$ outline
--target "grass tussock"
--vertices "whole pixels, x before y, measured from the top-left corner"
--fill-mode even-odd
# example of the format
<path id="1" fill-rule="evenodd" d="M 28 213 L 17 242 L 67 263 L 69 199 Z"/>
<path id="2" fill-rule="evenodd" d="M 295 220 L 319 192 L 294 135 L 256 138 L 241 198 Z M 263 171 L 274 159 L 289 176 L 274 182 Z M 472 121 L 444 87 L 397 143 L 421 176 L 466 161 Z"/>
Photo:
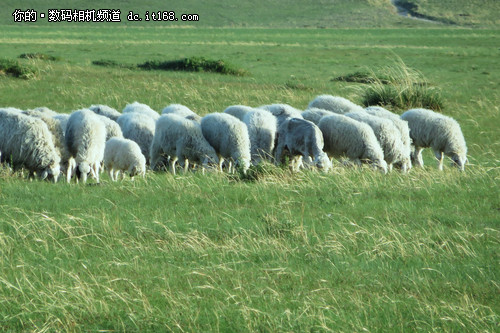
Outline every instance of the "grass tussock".
<path id="1" fill-rule="evenodd" d="M 131 69 L 135 69 L 138 67 L 137 66 L 130 64 L 126 64 L 120 63 L 114 60 L 104 59 L 100 59 L 102 60 L 98 60 L 92 61 L 92 64 L 98 66 L 114 68 Z"/>
<path id="2" fill-rule="evenodd" d="M 384 76 L 380 77 L 373 72 L 374 82 L 364 89 L 362 93 L 362 103 L 366 106 L 374 105 L 387 106 L 392 108 L 404 110 L 412 108 L 425 108 L 439 111 L 444 108 L 444 101 L 439 89 L 428 82 L 422 73 L 409 67 L 402 61 L 402 60 L 398 60 L 394 66 L 383 68 Z"/>
<path id="3" fill-rule="evenodd" d="M 228 75 L 243 76 L 248 75 L 248 72 L 242 69 L 236 67 L 223 60 L 213 60 L 202 57 L 191 57 L 177 60 L 165 61 L 156 60 L 148 61 L 138 65 L 139 68 L 147 70 L 185 71 L 196 72 L 210 72 Z"/>
<path id="4" fill-rule="evenodd" d="M 31 79 L 36 77 L 37 73 L 36 69 L 32 66 L 18 62 L 19 61 L 8 59 L 0 59 L 0 75 L 7 75 L 18 78 L 25 79 Z"/>
<path id="5" fill-rule="evenodd" d="M 19 56 L 20 59 L 36 59 L 41 60 L 56 61 L 61 60 L 61 58 L 41 53 L 35 52 L 37 53 L 24 53 L 20 55 Z"/>
<path id="6" fill-rule="evenodd" d="M 348 82 L 355 83 L 372 84 L 378 82 L 385 84 L 389 84 L 390 82 L 387 78 L 382 75 L 378 75 L 376 76 L 371 73 L 367 71 L 359 71 L 345 75 L 341 75 L 331 79 L 331 81 L 336 82 Z"/>

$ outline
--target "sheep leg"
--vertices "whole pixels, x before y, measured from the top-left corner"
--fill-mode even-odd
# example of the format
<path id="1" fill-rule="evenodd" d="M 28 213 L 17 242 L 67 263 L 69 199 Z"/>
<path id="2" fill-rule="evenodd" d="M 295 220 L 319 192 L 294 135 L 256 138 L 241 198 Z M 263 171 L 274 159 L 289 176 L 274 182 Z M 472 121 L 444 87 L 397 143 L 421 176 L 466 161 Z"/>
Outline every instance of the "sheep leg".
<path id="1" fill-rule="evenodd" d="M 114 176 L 114 170 L 112 168 L 108 167 L 107 167 L 109 171 L 109 175 L 112 181 L 115 181 Z"/>
<path id="2" fill-rule="evenodd" d="M 438 163 L 438 168 L 441 172 L 443 169 L 443 162 L 444 156 L 443 152 L 435 151 L 434 152 L 436 159 L 437 157 Z"/>
<path id="3" fill-rule="evenodd" d="M 175 165 L 178 159 L 177 157 L 174 157 L 171 162 L 171 171 L 173 174 L 174 175 L 176 174 Z"/>
<path id="4" fill-rule="evenodd" d="M 221 156 L 219 156 L 219 171 L 222 172 L 223 172 L 222 167 L 222 166 L 224 162 L 224 158 Z"/>
<path id="5" fill-rule="evenodd" d="M 423 148 L 421 147 L 415 147 L 415 149 L 413 153 L 412 159 L 414 162 L 416 166 L 424 167 L 424 164 L 422 156 L 422 152 Z"/>
<path id="6" fill-rule="evenodd" d="M 186 174 L 188 172 L 189 162 L 187 158 L 186 158 L 184 162 L 184 174 Z"/>

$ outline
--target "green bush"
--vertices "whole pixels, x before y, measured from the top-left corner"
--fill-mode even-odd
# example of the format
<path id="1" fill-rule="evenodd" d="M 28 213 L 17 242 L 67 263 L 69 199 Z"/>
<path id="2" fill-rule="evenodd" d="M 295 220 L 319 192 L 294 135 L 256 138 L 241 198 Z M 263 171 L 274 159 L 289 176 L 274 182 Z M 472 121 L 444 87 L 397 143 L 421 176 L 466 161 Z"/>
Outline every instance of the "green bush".
<path id="1" fill-rule="evenodd" d="M 155 60 L 146 62 L 138 65 L 138 67 L 147 70 L 156 70 L 179 71 L 206 72 L 212 72 L 230 75 L 243 76 L 248 74 L 245 70 L 236 68 L 223 60 L 214 60 L 206 59 L 203 57 L 191 57 L 178 60 L 166 61 Z"/>
<path id="2" fill-rule="evenodd" d="M 26 64 L 22 64 L 15 60 L 7 59 L 0 59 L 0 74 L 10 75 L 11 76 L 24 79 L 30 79 L 36 77 L 36 72 L 35 68 L 31 66 Z"/>
<path id="3" fill-rule="evenodd" d="M 45 60 L 56 61 L 61 59 L 59 57 L 51 56 L 46 54 L 40 53 L 24 53 L 20 55 L 19 58 L 24 59 L 36 59 Z"/>

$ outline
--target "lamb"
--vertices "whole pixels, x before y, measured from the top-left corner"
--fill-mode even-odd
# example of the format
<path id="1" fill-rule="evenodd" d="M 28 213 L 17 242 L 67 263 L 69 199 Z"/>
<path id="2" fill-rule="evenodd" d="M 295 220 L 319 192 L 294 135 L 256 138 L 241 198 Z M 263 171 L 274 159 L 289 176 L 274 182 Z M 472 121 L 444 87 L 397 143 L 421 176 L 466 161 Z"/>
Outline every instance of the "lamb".
<path id="1" fill-rule="evenodd" d="M 116 181 L 120 170 L 122 173 L 122 180 L 127 171 L 133 181 L 135 175 L 140 175 L 144 177 L 146 170 L 146 160 L 138 144 L 131 140 L 119 137 L 113 137 L 106 142 L 104 153 L 104 166 L 108 171 L 112 181 Z"/>
<path id="2" fill-rule="evenodd" d="M 304 111 L 301 113 L 303 118 L 312 122 L 317 125 L 322 117 L 330 115 L 334 114 L 332 113 L 334 112 L 323 109 L 316 108 L 312 107 L 314 108 L 309 108 Z"/>
<path id="3" fill-rule="evenodd" d="M 52 135 L 47 126 L 42 120 L 22 114 L 19 110 L 8 108 L 0 109 L 0 154 L 1 159 L 12 162 L 12 166 L 15 170 L 22 167 L 26 168 L 29 172 L 30 179 L 36 174 L 40 179 L 52 178 L 56 183 L 60 173 L 60 157 L 55 148 Z"/>
<path id="4" fill-rule="evenodd" d="M 272 158 L 272 153 L 274 148 L 277 128 L 277 120 L 272 114 L 267 111 L 258 109 L 252 109 L 243 116 L 243 121 L 247 127 L 250 142 L 251 154 L 251 161 L 255 166 L 263 160 Z"/>
<path id="5" fill-rule="evenodd" d="M 326 110 L 334 112 L 334 113 L 343 114 L 350 112 L 358 111 L 362 111 L 363 109 L 362 107 L 356 104 L 345 98 L 337 96 L 327 95 L 319 95 L 313 100 L 309 103 L 308 108 L 317 108 Z"/>
<path id="6" fill-rule="evenodd" d="M 130 113 L 125 113 L 117 119 L 117 123 L 120 125 L 124 138 L 130 139 L 134 141 L 138 144 L 141 149 L 142 154 L 146 157 L 146 163 L 149 164 L 149 150 L 155 134 L 155 127 L 156 121 L 150 117 L 146 115 L 139 113 L 132 112 Z"/>
<path id="7" fill-rule="evenodd" d="M 106 117 L 114 121 L 116 121 L 121 115 L 121 113 L 115 109 L 110 107 L 106 105 L 96 104 L 98 105 L 92 105 L 87 109 L 89 109 L 95 113 Z"/>
<path id="8" fill-rule="evenodd" d="M 438 169 L 443 171 L 443 161 L 444 155 L 450 157 L 455 165 L 463 172 L 467 159 L 467 149 L 465 140 L 459 124 L 452 118 L 427 109 L 412 109 L 405 112 L 401 115 L 401 119 L 407 121 L 410 129 L 410 136 L 413 141 L 415 149 L 412 158 L 415 164 L 419 166 L 423 166 L 423 161 L 421 153 L 424 148 L 431 147 L 438 161 Z"/>
<path id="9" fill-rule="evenodd" d="M 123 114 L 130 113 L 138 113 L 146 115 L 150 117 L 155 121 L 161 116 L 155 111 L 156 110 L 151 109 L 148 105 L 137 102 L 134 102 L 134 103 L 126 105 L 126 107 L 122 110 Z"/>
<path id="10" fill-rule="evenodd" d="M 170 104 L 169 106 L 165 107 L 162 111 L 162 115 L 167 114 L 176 114 L 181 116 L 187 119 L 199 122 L 201 121 L 201 117 L 187 107 L 181 104 Z"/>
<path id="11" fill-rule="evenodd" d="M 233 164 L 241 166 L 245 174 L 250 165 L 250 141 L 246 125 L 235 117 L 225 113 L 212 113 L 203 117 L 201 121 L 201 128 L 204 137 L 215 150 L 219 158 L 219 168 L 222 172 L 222 164 L 226 158 L 229 162 L 228 172 L 234 172 Z"/>
<path id="12" fill-rule="evenodd" d="M 106 141 L 107 141 L 113 137 L 116 137 L 123 138 L 123 134 L 120 125 L 115 121 L 107 117 L 102 115 L 96 114 L 96 115 L 101 122 L 105 125 L 106 133 Z"/>
<path id="13" fill-rule="evenodd" d="M 67 126 L 65 136 L 66 146 L 71 156 L 67 173 L 67 182 L 69 183 L 73 174 L 76 173 L 77 179 L 77 183 L 79 178 L 85 183 L 89 172 L 99 184 L 99 171 L 103 158 L 105 146 L 106 132 L 105 126 L 94 112 L 87 109 L 82 109 L 73 112 L 70 116 Z"/>
<path id="14" fill-rule="evenodd" d="M 372 128 L 374 133 L 382 148 L 384 155 L 384 159 L 388 165 L 388 170 L 391 171 L 394 163 L 402 162 L 402 171 L 405 172 L 411 168 L 410 151 L 405 148 L 402 141 L 400 132 L 390 120 L 374 116 L 362 111 L 358 112 L 349 112 L 344 115 L 367 124 Z"/>
<path id="15" fill-rule="evenodd" d="M 301 111 L 287 104 L 272 104 L 270 105 L 264 105 L 257 108 L 262 109 L 268 111 L 272 114 L 277 118 L 277 124 L 278 128 L 283 122 L 289 118 L 296 118 L 303 119 Z"/>
<path id="16" fill-rule="evenodd" d="M 333 157 L 339 157 L 345 155 L 355 163 L 360 166 L 362 162 L 370 162 L 387 174 L 387 164 L 384 159 L 383 151 L 372 129 L 369 125 L 343 115 L 333 114 L 333 115 L 322 117 L 318 125 L 323 134 L 324 140 L 324 151 Z"/>
<path id="17" fill-rule="evenodd" d="M 379 117 L 391 120 L 396 127 L 400 132 L 403 145 L 405 149 L 405 154 L 410 155 L 411 153 L 411 142 L 410 133 L 409 129 L 408 122 L 401 119 L 400 116 L 386 109 L 379 106 L 370 106 L 366 108 L 365 107 L 365 111 L 370 114 Z M 411 160 L 409 166 L 411 169 Z"/>
<path id="18" fill-rule="evenodd" d="M 155 135 L 151 147 L 150 154 L 151 166 L 153 170 L 157 169 L 163 165 L 165 161 L 170 160 L 171 171 L 175 175 L 175 165 L 178 160 L 184 162 L 184 172 L 187 172 L 190 163 L 202 165 L 202 171 L 211 164 L 217 164 L 219 161 L 215 150 L 208 142 L 203 135 L 202 130 L 199 124 L 176 114 L 165 114 L 160 117 L 156 124 Z"/>
<path id="19" fill-rule="evenodd" d="M 324 144 L 323 136 L 319 128 L 313 123 L 304 119 L 294 118 L 289 118 L 280 125 L 277 132 L 277 142 L 275 152 L 275 159 L 277 163 L 280 163 L 285 147 L 292 157 L 292 171 L 298 171 L 298 156 L 302 156 L 307 159 L 313 157 L 313 164 L 323 171 L 327 172 L 332 166 L 331 162 L 326 154 L 323 150 Z"/>
<path id="20" fill-rule="evenodd" d="M 254 110 L 252 107 L 244 105 L 234 105 L 227 107 L 223 112 L 231 115 L 237 118 L 242 121 L 243 121 L 245 115 L 250 112 Z"/>

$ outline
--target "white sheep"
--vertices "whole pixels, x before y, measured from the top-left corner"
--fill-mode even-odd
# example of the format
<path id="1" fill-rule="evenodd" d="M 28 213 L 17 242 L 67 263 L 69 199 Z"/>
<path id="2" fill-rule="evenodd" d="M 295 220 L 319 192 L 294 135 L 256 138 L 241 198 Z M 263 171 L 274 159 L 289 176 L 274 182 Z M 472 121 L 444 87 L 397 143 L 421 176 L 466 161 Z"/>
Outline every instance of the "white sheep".
<path id="1" fill-rule="evenodd" d="M 147 105 L 136 101 L 136 102 L 129 104 L 127 104 L 125 108 L 122 110 L 123 114 L 130 113 L 138 113 L 147 115 L 156 121 L 160 116 L 157 112 Z"/>
<path id="2" fill-rule="evenodd" d="M 371 127 L 366 124 L 340 114 L 333 114 L 333 115 L 322 117 L 318 125 L 323 135 L 325 144 L 324 149 L 330 156 L 338 158 L 342 156 L 346 156 L 356 164 L 360 166 L 362 162 L 370 162 L 387 174 L 387 164 L 384 159 L 383 151 Z"/>
<path id="3" fill-rule="evenodd" d="M 313 164 L 321 170 L 327 172 L 332 166 L 327 154 L 323 151 L 324 141 L 321 130 L 313 123 L 304 119 L 296 118 L 289 118 L 282 123 L 278 128 L 277 135 L 277 142 L 275 150 L 275 159 L 278 164 L 280 162 L 285 148 L 292 157 L 292 171 L 298 171 L 298 157 L 303 156 L 307 162 L 311 158 Z"/>
<path id="4" fill-rule="evenodd" d="M 242 121 L 246 124 L 250 141 L 251 157 L 251 161 L 255 166 L 263 160 L 268 160 L 273 158 L 272 153 L 274 148 L 277 129 L 277 119 L 270 112 L 258 109 L 252 109 L 245 114 Z"/>
<path id="5" fill-rule="evenodd" d="M 162 115 L 167 114 L 175 114 L 183 117 L 187 119 L 199 122 L 201 121 L 201 117 L 186 106 L 185 106 L 181 104 L 170 104 L 162 110 Z"/>
<path id="6" fill-rule="evenodd" d="M 304 111 L 301 113 L 303 118 L 312 122 L 317 125 L 322 117 L 330 115 L 334 114 L 332 113 L 334 112 L 330 111 L 313 107 L 314 108 L 309 108 Z"/>
<path id="7" fill-rule="evenodd" d="M 232 105 L 228 107 L 223 111 L 223 112 L 231 115 L 237 118 L 242 121 L 243 121 L 245 115 L 249 112 L 253 111 L 255 109 L 254 108 L 249 106 L 243 105 Z"/>
<path id="8" fill-rule="evenodd" d="M 45 122 L 48 128 L 52 135 L 53 142 L 57 152 L 61 158 L 60 162 L 61 170 L 64 174 L 67 172 L 68 165 L 70 157 L 71 157 L 65 143 L 65 125 L 62 124 L 62 119 L 59 114 L 52 116 L 48 116 L 53 113 L 42 110 L 38 109 L 28 110 L 22 111 L 23 114 L 40 119 Z M 66 116 L 69 118 L 69 115 Z"/>
<path id="9" fill-rule="evenodd" d="M 362 111 L 363 109 L 362 107 L 356 104 L 345 98 L 337 96 L 327 95 L 319 95 L 313 100 L 309 103 L 308 108 L 317 108 L 326 110 L 334 112 L 334 113 L 343 114 L 350 112 L 358 111 Z"/>
<path id="10" fill-rule="evenodd" d="M 358 112 L 351 112 L 344 114 L 346 116 L 367 124 L 372 128 L 375 135 L 380 144 L 384 154 L 384 159 L 388 165 L 388 170 L 391 171 L 394 163 L 401 163 L 403 172 L 405 172 L 411 168 L 410 152 L 403 144 L 400 132 L 393 123 L 393 122 L 388 119 L 383 118 L 371 115 L 364 111 L 360 111 Z"/>
<path id="11" fill-rule="evenodd" d="M 443 171 L 443 161 L 444 155 L 450 157 L 456 166 L 463 172 L 467 159 L 467 149 L 465 140 L 459 124 L 452 118 L 427 109 L 412 109 L 405 112 L 401 115 L 401 119 L 407 121 L 410 129 L 410 134 L 415 150 L 412 157 L 415 164 L 419 166 L 423 166 L 423 161 L 421 153 L 424 148 L 431 147 L 438 161 L 438 169 Z"/>
<path id="12" fill-rule="evenodd" d="M 297 118 L 302 119 L 302 111 L 299 110 L 287 104 L 272 104 L 268 105 L 259 106 L 258 108 L 268 111 L 272 114 L 277 118 L 277 124 L 278 128 L 283 122 L 289 118 Z"/>
<path id="13" fill-rule="evenodd" d="M 203 173 L 208 166 L 213 164 L 217 165 L 219 162 L 215 149 L 210 145 L 203 135 L 201 128 L 199 124 L 176 114 L 165 114 L 160 117 L 156 124 L 155 135 L 152 143 L 150 152 L 151 168 L 154 170 L 159 168 L 168 161 L 170 165 L 172 173 L 175 174 L 175 164 L 179 159 L 184 165 L 184 172 L 187 172 L 189 164 L 197 165 L 201 165 Z"/>
<path id="14" fill-rule="evenodd" d="M 68 119 L 69 121 L 70 114 L 58 114 L 51 117 L 55 119 L 59 122 L 62 132 L 65 133 L 67 125 Z"/>
<path id="15" fill-rule="evenodd" d="M 32 111 L 36 111 L 46 116 L 51 117 L 57 115 L 58 113 L 52 110 L 47 107 L 37 107 Z"/>
<path id="16" fill-rule="evenodd" d="M 401 139 L 407 155 L 411 155 L 411 142 L 410 133 L 409 129 L 408 122 L 401 119 L 399 115 L 379 106 L 370 106 L 366 108 L 365 107 L 365 111 L 370 114 L 379 117 L 391 120 L 396 127 L 399 131 L 401 135 Z M 409 166 L 411 169 L 411 160 Z"/>
<path id="17" fill-rule="evenodd" d="M 108 106 L 106 105 L 98 104 L 96 105 L 91 105 L 88 109 L 99 115 L 101 115 L 106 117 L 114 121 L 116 121 L 121 115 L 121 113 L 115 109 Z"/>
<path id="18" fill-rule="evenodd" d="M 120 125 L 115 121 L 105 116 L 98 114 L 96 114 L 100 121 L 105 125 L 106 133 L 106 141 L 107 141 L 112 138 L 115 137 L 123 138 L 123 134 Z"/>
<path id="19" fill-rule="evenodd" d="M 134 175 L 140 175 L 144 177 L 146 170 L 146 160 L 138 144 L 131 140 L 118 137 L 113 137 L 106 142 L 104 153 L 104 166 L 108 171 L 112 181 L 116 181 L 120 171 L 122 174 L 122 180 L 126 171 L 133 181 Z"/>
<path id="20" fill-rule="evenodd" d="M 76 173 L 77 183 L 79 178 L 85 183 L 89 172 L 99 184 L 99 173 L 104 154 L 106 135 L 106 130 L 104 125 L 95 113 L 87 109 L 82 109 L 73 112 L 70 116 L 67 125 L 65 136 L 66 146 L 71 156 L 66 176 L 68 184 L 74 172 Z"/>
<path id="21" fill-rule="evenodd" d="M 209 143 L 215 150 L 219 158 L 219 168 L 222 172 L 222 165 L 225 159 L 229 160 L 229 172 L 234 172 L 233 167 L 237 165 L 241 166 L 245 174 L 250 165 L 250 140 L 248 135 L 248 131 L 245 124 L 234 116 L 224 113 L 212 113 L 203 117 L 201 121 L 201 127 L 203 135 Z"/>
<path id="22" fill-rule="evenodd" d="M 14 169 L 25 168 L 29 171 L 29 178 L 33 177 L 35 173 L 42 179 L 52 178 L 56 183 L 60 173 L 60 157 L 55 148 L 52 135 L 47 126 L 41 119 L 28 116 L 23 114 L 17 109 L 4 108 L 0 110 L 0 145 L 1 159 L 11 162 Z"/>
<path id="23" fill-rule="evenodd" d="M 155 131 L 156 121 L 150 117 L 146 115 L 139 113 L 132 112 L 130 113 L 125 113 L 117 119 L 117 123 L 120 125 L 124 138 L 130 139 L 136 142 L 140 147 L 142 152 L 146 159 L 146 161 L 149 165 L 149 153 L 150 147 L 154 137 Z"/>

